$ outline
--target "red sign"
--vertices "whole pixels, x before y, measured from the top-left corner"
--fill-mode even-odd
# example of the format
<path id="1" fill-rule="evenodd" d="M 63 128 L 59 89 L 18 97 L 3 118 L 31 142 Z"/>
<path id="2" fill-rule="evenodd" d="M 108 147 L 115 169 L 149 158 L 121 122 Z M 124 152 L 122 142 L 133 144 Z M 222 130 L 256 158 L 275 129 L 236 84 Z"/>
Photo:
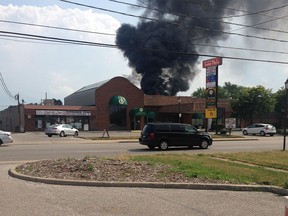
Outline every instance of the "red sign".
<path id="1" fill-rule="evenodd" d="M 221 57 L 217 57 L 215 58 L 203 61 L 202 63 L 202 67 L 204 68 L 211 67 L 215 66 L 222 65 L 222 59 Z"/>

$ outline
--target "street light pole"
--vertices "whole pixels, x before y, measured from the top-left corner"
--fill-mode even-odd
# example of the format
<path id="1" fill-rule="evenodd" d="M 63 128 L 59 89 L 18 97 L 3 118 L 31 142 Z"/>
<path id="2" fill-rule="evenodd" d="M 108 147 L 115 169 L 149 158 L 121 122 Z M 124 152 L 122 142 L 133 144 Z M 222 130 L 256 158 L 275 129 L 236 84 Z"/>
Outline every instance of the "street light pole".
<path id="1" fill-rule="evenodd" d="M 287 119 L 287 111 L 288 95 L 288 77 L 285 83 L 285 109 L 284 124 L 284 132 L 283 147 L 283 151 L 285 151 L 286 147 L 286 135 Z"/>

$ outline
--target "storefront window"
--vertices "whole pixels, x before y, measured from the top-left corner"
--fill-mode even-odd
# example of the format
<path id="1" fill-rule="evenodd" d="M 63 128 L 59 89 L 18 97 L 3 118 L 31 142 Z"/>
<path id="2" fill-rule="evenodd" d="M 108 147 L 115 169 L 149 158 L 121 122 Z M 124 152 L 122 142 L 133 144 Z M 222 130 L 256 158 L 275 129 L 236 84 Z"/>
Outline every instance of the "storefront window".
<path id="1" fill-rule="evenodd" d="M 126 128 L 127 119 L 126 115 L 127 116 L 126 106 L 114 106 L 110 105 L 110 127 L 117 129 L 117 127 L 124 128 L 122 129 Z"/>
<path id="2" fill-rule="evenodd" d="M 122 96 L 115 96 L 111 98 L 109 106 L 110 122 L 110 129 L 127 129 L 127 103 L 126 99 Z"/>

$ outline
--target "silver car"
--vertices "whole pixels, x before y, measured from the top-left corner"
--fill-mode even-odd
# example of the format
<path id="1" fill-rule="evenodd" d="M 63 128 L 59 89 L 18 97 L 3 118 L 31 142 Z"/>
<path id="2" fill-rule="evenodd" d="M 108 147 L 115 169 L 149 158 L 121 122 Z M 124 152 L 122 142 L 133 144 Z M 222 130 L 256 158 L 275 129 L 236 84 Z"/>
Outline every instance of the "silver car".
<path id="1" fill-rule="evenodd" d="M 78 129 L 72 127 L 71 125 L 67 124 L 55 124 L 50 126 L 45 129 L 45 134 L 49 136 L 47 137 L 52 137 L 52 135 L 59 135 L 60 137 L 69 136 L 69 135 L 71 136 L 78 137 L 79 133 Z"/>
<path id="2" fill-rule="evenodd" d="M 13 141 L 13 139 L 11 135 L 11 132 L 4 131 L 0 130 L 0 145 L 3 144 L 8 143 L 12 143 Z"/>
<path id="3" fill-rule="evenodd" d="M 267 134 L 271 135 L 269 136 L 274 136 L 276 133 L 276 129 L 273 125 L 269 124 L 261 123 L 255 123 L 257 124 L 253 124 L 247 127 L 242 129 L 242 131 L 243 135 L 254 134 L 252 135 L 260 134 L 261 136 L 265 136 Z"/>

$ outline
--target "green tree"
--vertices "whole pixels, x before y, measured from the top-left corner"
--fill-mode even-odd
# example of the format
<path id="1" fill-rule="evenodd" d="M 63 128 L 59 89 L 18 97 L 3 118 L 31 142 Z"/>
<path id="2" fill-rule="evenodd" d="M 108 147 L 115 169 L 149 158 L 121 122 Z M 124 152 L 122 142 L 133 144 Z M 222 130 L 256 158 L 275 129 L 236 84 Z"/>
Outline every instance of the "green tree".
<path id="1" fill-rule="evenodd" d="M 250 121 L 251 125 L 253 123 L 253 119 L 255 116 L 262 115 L 269 112 L 273 111 L 275 104 L 276 101 L 274 97 L 271 89 L 266 89 L 262 86 L 256 86 L 258 87 L 247 88 L 243 89 L 240 94 L 238 100 L 232 102 L 231 105 L 232 109 L 242 118 Z"/>
<path id="2" fill-rule="evenodd" d="M 281 113 L 284 113 L 285 111 L 285 106 L 286 96 L 286 92 L 283 86 L 282 88 L 277 91 L 274 95 L 275 101 L 276 99 L 275 110 L 274 108 L 275 112 Z"/>
<path id="3" fill-rule="evenodd" d="M 239 98 L 240 93 L 245 89 L 245 87 L 236 85 L 229 82 L 225 82 L 223 87 L 219 86 L 218 87 L 218 98 L 229 99 L 235 99 Z M 192 93 L 193 98 L 194 97 L 199 98 L 206 98 L 207 94 L 206 92 L 206 88 L 201 87 Z"/>
<path id="4" fill-rule="evenodd" d="M 237 84 L 233 84 L 229 82 L 225 82 L 223 88 L 224 91 L 226 92 L 227 98 L 232 99 L 238 99 L 241 93 L 245 88 L 246 87 L 235 85 Z"/>
<path id="5" fill-rule="evenodd" d="M 193 92 L 191 96 L 193 97 L 200 98 L 206 98 L 206 89 L 202 87 L 199 88 L 195 91 Z"/>

